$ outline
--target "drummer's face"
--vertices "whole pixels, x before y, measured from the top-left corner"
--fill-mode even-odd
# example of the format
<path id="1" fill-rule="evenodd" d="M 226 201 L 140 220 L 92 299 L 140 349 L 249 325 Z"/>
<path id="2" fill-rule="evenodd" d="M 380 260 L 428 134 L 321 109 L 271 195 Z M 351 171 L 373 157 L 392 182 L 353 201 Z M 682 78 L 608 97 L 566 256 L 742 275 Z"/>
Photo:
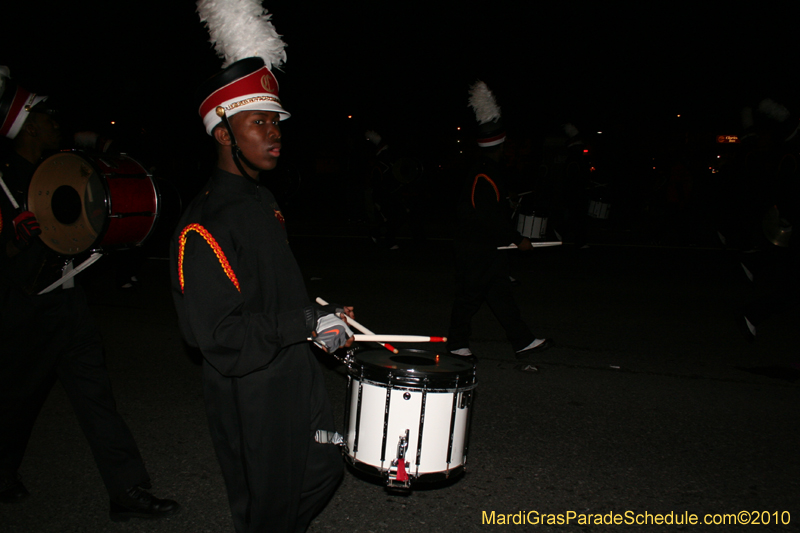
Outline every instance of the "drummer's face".
<path id="1" fill-rule="evenodd" d="M 239 147 L 246 158 L 255 166 L 261 170 L 272 170 L 277 164 L 281 148 L 281 133 L 279 125 L 279 114 L 275 112 L 257 110 L 255 111 L 245 111 L 235 114 L 230 120 Z"/>
<path id="2" fill-rule="evenodd" d="M 61 141 L 61 133 L 59 124 L 49 113 L 32 112 L 27 120 L 33 121 L 36 131 L 36 135 L 40 143 L 43 150 L 56 150 L 60 147 Z"/>

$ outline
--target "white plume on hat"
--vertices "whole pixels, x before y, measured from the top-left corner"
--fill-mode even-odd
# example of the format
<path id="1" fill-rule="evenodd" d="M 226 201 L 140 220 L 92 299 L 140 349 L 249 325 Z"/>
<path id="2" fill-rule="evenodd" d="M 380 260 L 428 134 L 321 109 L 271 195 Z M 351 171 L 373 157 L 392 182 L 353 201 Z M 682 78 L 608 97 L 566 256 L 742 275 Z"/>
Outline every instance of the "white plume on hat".
<path id="1" fill-rule="evenodd" d="M 785 106 L 769 98 L 765 98 L 759 103 L 758 110 L 769 117 L 779 122 L 783 122 L 789 118 L 790 112 Z"/>
<path id="2" fill-rule="evenodd" d="M 200 18 L 206 25 L 218 56 L 224 59 L 223 69 L 238 60 L 250 57 L 261 57 L 270 68 L 278 68 L 286 59 L 285 44 L 270 21 L 271 15 L 262 6 L 260 0 L 197 0 L 197 10 Z"/>
<path id="3" fill-rule="evenodd" d="M 469 105 L 473 108 L 478 124 L 484 124 L 491 121 L 497 121 L 501 116 L 501 111 L 492 92 L 484 82 L 479 80 L 472 85 L 469 90 Z"/>

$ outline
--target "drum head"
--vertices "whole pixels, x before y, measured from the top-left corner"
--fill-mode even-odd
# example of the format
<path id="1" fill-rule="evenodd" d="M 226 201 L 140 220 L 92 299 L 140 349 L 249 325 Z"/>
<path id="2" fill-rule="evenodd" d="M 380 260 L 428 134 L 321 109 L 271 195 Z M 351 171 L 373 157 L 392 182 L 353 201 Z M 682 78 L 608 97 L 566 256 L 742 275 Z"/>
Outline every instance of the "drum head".
<path id="1" fill-rule="evenodd" d="M 41 227 L 42 233 L 40 238 L 49 247 L 58 253 L 66 255 L 75 255 L 85 251 L 91 247 L 102 233 L 106 223 L 108 211 L 106 190 L 94 167 L 82 157 L 74 153 L 59 153 L 45 160 L 36 170 L 30 184 L 28 194 L 28 209 L 34 213 Z"/>
<path id="2" fill-rule="evenodd" d="M 434 388 L 455 388 L 475 383 L 475 360 L 453 356 L 445 351 L 439 352 L 411 349 L 401 349 L 397 355 L 385 349 L 379 350 L 368 350 L 356 353 L 354 362 L 349 365 L 350 374 L 357 378 L 363 378 L 381 383 Z"/>

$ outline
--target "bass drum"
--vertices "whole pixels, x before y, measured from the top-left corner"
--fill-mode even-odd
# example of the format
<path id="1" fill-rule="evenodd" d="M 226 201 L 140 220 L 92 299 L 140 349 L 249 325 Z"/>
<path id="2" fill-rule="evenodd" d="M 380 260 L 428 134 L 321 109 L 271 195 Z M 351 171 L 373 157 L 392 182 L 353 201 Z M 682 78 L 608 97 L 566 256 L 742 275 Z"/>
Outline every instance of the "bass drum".
<path id="1" fill-rule="evenodd" d="M 28 209 L 34 213 L 41 227 L 42 233 L 40 237 L 44 244 L 59 254 L 70 256 L 95 248 L 126 248 L 141 245 L 152 232 L 160 211 L 160 197 L 152 176 L 136 161 L 126 155 L 93 154 L 73 151 L 55 154 L 42 162 L 35 172 L 28 190 Z"/>
<path id="2" fill-rule="evenodd" d="M 466 465 L 469 425 L 473 391 L 476 386 L 475 359 L 456 357 L 449 354 L 403 348 L 397 355 L 382 349 L 356 353 L 349 362 L 348 407 L 346 414 L 346 460 L 359 471 L 381 478 L 389 487 L 407 489 L 415 483 L 444 481 L 461 473 Z"/>

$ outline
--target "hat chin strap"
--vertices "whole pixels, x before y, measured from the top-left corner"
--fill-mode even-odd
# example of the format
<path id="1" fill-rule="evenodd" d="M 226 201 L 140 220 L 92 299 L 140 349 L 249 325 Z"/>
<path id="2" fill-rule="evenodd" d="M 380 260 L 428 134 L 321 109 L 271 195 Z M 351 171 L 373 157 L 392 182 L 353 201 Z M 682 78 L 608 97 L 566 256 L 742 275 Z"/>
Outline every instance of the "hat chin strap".
<path id="1" fill-rule="evenodd" d="M 251 169 L 259 173 L 261 170 L 251 163 L 243 154 L 236 141 L 233 131 L 226 114 L 223 109 L 222 115 L 218 113 L 229 134 L 231 141 L 231 152 L 234 163 L 243 177 L 250 177 L 249 173 L 247 173 L 242 165 L 242 162 Z"/>

